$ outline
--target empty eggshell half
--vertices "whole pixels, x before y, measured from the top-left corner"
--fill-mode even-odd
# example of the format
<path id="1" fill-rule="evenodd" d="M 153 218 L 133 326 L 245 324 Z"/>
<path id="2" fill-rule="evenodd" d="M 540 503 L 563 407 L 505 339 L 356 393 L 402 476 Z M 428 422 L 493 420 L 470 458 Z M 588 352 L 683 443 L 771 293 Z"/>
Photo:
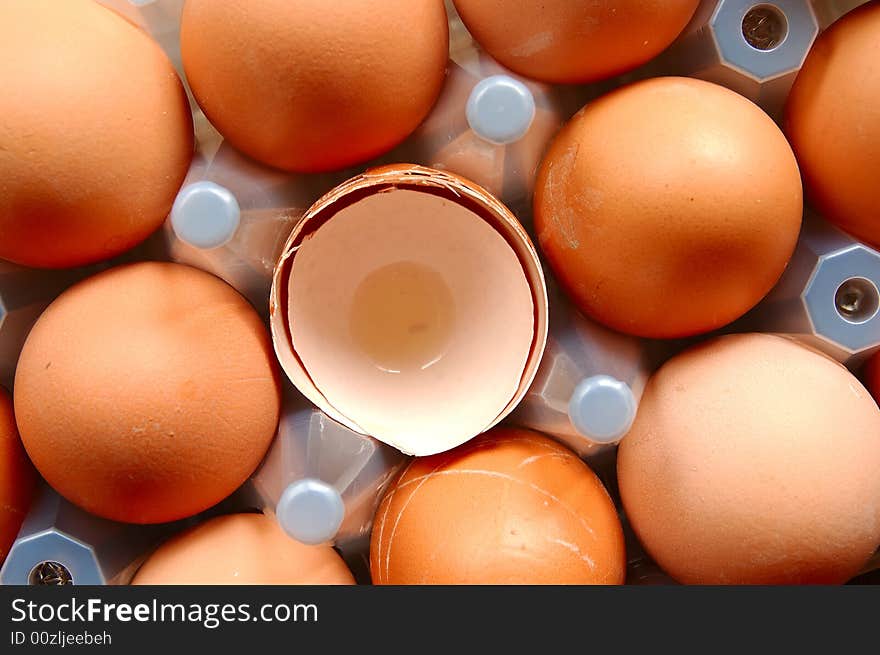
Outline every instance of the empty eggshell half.
<path id="1" fill-rule="evenodd" d="M 275 270 L 270 307 L 273 341 L 284 370 L 300 391 L 335 420 L 412 455 L 428 455 L 450 450 L 498 423 L 516 406 L 529 387 L 542 356 L 547 332 L 547 292 L 536 250 L 520 224 L 506 207 L 482 188 L 457 176 L 415 165 L 396 165 L 373 169 L 342 184 L 314 204 L 293 231 Z"/>

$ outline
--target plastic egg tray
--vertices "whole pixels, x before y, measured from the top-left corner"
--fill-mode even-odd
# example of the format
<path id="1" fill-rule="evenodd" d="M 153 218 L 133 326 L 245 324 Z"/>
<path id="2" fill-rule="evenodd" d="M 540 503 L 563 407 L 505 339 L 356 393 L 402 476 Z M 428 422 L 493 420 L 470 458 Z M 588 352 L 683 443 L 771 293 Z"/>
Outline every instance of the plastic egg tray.
<path id="1" fill-rule="evenodd" d="M 531 194 L 536 169 L 546 147 L 561 126 L 582 106 L 619 85 L 658 75 L 687 75 L 719 83 L 751 99 L 776 119 L 797 73 L 819 32 L 861 2 L 826 0 L 704 0 L 690 25 L 666 52 L 641 68 L 609 81 L 589 85 L 553 86 L 529 80 L 506 70 L 479 49 L 447 1 L 450 24 L 450 59 L 445 90 L 432 113 L 406 142 L 375 162 L 333 173 L 300 176 L 271 169 L 245 157 L 225 142 L 190 97 L 196 131 L 197 154 L 164 228 L 141 247 L 115 261 L 159 258 L 189 264 L 217 275 L 238 290 L 267 318 L 272 273 L 290 231 L 311 205 L 334 186 L 374 165 L 406 161 L 463 175 L 497 195 L 531 231 Z M 373 513 L 384 490 L 408 459 L 400 452 L 332 421 L 288 386 L 278 434 L 263 464 L 241 490 L 205 517 L 227 509 L 257 508 L 272 513 L 291 537 L 309 545 L 333 541 L 363 582 L 369 582 L 366 555 Z M 566 302 L 551 280 L 550 334 L 542 365 L 527 395 L 507 421 L 551 435 L 589 461 L 615 497 L 614 449 L 632 425 L 646 380 L 662 361 L 690 343 L 643 340 L 613 332 L 584 318 Z M 789 334 L 823 351 L 856 372 L 880 346 L 880 253 L 831 227 L 818 216 L 808 214 L 796 254 L 782 280 L 762 303 L 728 330 Z M 125 584 L 159 540 L 201 518 L 163 526 L 127 526 L 88 515 L 44 484 L 0 572 L 0 584 Z M 42 310 L 67 286 L 116 262 L 78 270 L 46 273 L 0 262 L 0 382 L 11 389 L 18 351 Z M 178 33 L 183 0 L 98 0 L 121 13 L 153 36 L 182 74 Z M 631 530 L 627 530 L 628 582 L 638 584 L 672 583 L 643 553 Z"/>

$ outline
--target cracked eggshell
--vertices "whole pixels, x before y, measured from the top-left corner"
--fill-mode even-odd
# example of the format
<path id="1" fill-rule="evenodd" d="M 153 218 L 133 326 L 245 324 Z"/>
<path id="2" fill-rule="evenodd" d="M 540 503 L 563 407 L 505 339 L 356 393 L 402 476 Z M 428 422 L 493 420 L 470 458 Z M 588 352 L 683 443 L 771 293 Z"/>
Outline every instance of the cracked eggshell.
<path id="1" fill-rule="evenodd" d="M 121 16 L 91 0 L 4 0 L 0 5 L 0 25 L 6 27 L 0 40 L 0 146 L 0 257 L 29 266 L 52 268 L 72 267 L 113 257 L 137 245 L 161 226 L 186 175 L 193 152 L 193 123 L 183 85 L 167 56 L 149 36 Z"/>
<path id="2" fill-rule="evenodd" d="M 132 585 L 353 585 L 354 578 L 342 559 L 329 545 L 307 546 L 287 536 L 280 527 L 277 521 L 262 514 L 232 514 L 211 519 L 169 540 L 154 552 L 141 567 L 132 581 Z"/>
<path id="3" fill-rule="evenodd" d="M 674 357 L 653 376 L 644 392 L 635 424 L 620 445 L 617 463 L 619 487 L 628 520 L 651 558 L 678 581 L 688 584 L 839 584 L 855 576 L 880 543 L 880 410 L 860 382 L 840 364 L 791 340 L 763 334 L 736 334 L 713 339 Z"/>
<path id="4" fill-rule="evenodd" d="M 1 565 L 16 537 L 33 498 L 37 477 L 33 467 L 27 456 L 20 440 L 14 416 L 12 399 L 7 391 L 0 386 L 0 563 Z"/>
<path id="5" fill-rule="evenodd" d="M 375 516 L 370 552 L 373 584 L 624 584 L 626 562 L 623 532 L 614 504 L 597 476 L 573 452 L 538 433 L 520 429 L 496 428 L 457 449 L 431 457 L 415 459 L 388 490 Z"/>
<path id="6" fill-rule="evenodd" d="M 547 335 L 547 292 L 538 256 L 523 228 L 505 206 L 482 188 L 454 175 L 414 165 L 397 165 L 373 169 L 344 183 L 316 202 L 293 231 L 275 270 L 270 304 L 271 326 L 276 352 L 284 370 L 300 391 L 333 419 L 358 432 L 369 435 L 408 454 L 429 455 L 451 449 L 495 425 L 511 412 L 527 391 L 539 365 Z"/>
<path id="7" fill-rule="evenodd" d="M 280 381 L 267 330 L 254 309 L 232 287 L 206 272 L 178 264 L 146 262 L 121 266 L 91 277 L 65 291 L 45 310 L 29 334 L 18 363 L 14 391 L 16 417 L 24 446 L 41 475 L 62 495 L 85 510 L 107 519 L 135 523 L 160 523 L 187 517 L 209 508 L 236 490 L 258 466 L 275 434 L 280 408 Z"/>

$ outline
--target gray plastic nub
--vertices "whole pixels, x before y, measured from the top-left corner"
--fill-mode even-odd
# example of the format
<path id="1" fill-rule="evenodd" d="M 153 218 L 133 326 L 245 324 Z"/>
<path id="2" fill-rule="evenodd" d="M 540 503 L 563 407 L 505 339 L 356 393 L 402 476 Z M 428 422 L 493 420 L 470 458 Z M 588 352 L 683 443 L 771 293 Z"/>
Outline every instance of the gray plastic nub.
<path id="1" fill-rule="evenodd" d="M 309 545 L 316 545 L 332 541 L 341 527 L 345 513 L 345 507 L 340 494 L 334 487 L 316 479 L 303 479 L 289 485 L 283 493 L 276 507 L 276 515 L 279 523 L 288 535 L 300 542 Z"/>
<path id="2" fill-rule="evenodd" d="M 637 402 L 629 385 L 613 377 L 604 374 L 583 379 L 575 388 L 569 404 L 569 413 L 573 426 L 586 437 L 595 442 L 612 444 L 620 441 L 632 427 L 637 411 Z"/>
<path id="3" fill-rule="evenodd" d="M 522 83 L 508 75 L 496 75 L 481 80 L 472 91 L 466 104 L 466 118 L 472 130 L 483 139 L 499 145 L 504 145 L 516 142 L 527 133 L 534 119 L 536 110 L 534 97 L 528 88 Z"/>
<path id="4" fill-rule="evenodd" d="M 223 246 L 232 239 L 240 223 L 241 213 L 239 205 L 233 193 L 224 187 L 209 181 L 201 181 L 186 186 L 179 193 L 173 205 L 171 213 L 171 224 L 176 236 L 182 241 L 199 249 L 213 249 Z"/>

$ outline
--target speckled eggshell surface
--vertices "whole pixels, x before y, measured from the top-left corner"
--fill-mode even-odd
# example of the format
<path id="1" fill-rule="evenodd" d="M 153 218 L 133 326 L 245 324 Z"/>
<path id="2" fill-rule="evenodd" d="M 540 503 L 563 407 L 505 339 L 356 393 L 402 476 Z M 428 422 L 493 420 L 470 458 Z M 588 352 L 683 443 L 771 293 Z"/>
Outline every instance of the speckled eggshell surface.
<path id="1" fill-rule="evenodd" d="M 17 369 L 14 396 L 17 421 L 25 448 L 39 471 L 54 488 L 73 503 L 101 517 L 135 523 L 157 523 L 179 519 L 207 509 L 236 490 L 257 467 L 276 431 L 280 405 L 279 378 L 268 333 L 254 309 L 231 287 L 207 273 L 178 264 L 147 262 L 115 268 L 79 283 L 62 294 L 42 315 L 27 338 Z"/>
<path id="2" fill-rule="evenodd" d="M 149 36 L 117 14 L 90 0 L 4 0 L 0 5 L 0 25 L 5 27 L 0 43 L 0 229 L 0 258 L 31 266 L 53 268 L 74 266 L 114 257 L 138 244 L 163 224 L 187 172 L 193 152 L 193 124 L 183 86 L 169 59 Z"/>
<path id="3" fill-rule="evenodd" d="M 307 546 L 287 536 L 274 519 L 260 514 L 232 514 L 212 519 L 167 541 L 142 565 L 132 582 L 136 585 L 354 585 L 354 579 L 341 557 L 329 545 Z"/>
<path id="4" fill-rule="evenodd" d="M 187 0 L 182 16 L 181 45 L 185 72 L 194 94 L 208 118 L 226 138 L 247 155 L 281 169 L 310 172 L 339 169 L 371 159 L 394 147 L 413 131 L 428 114 L 442 89 L 448 56 L 448 25 L 443 0 L 364 0 L 338 3 L 319 0 Z"/>
<path id="5" fill-rule="evenodd" d="M 598 478 L 574 453 L 538 433 L 518 429 L 496 428 L 449 452 L 414 460 L 387 492 L 375 516 L 370 554 L 372 579 L 375 584 L 623 584 L 625 569 L 623 534 L 614 505 Z"/>
<path id="6" fill-rule="evenodd" d="M 804 199 L 796 160 L 782 132 L 762 110 L 738 94 L 708 82 L 685 78 L 657 78 L 623 87 L 588 105 L 569 122 L 552 144 L 539 171 L 534 202 L 535 224 L 540 246 L 563 287 L 580 310 L 613 329 L 638 336 L 658 338 L 686 337 L 710 331 L 733 321 L 757 304 L 777 282 L 795 249 L 801 223 Z"/>
<path id="7" fill-rule="evenodd" d="M 607 78 L 631 70 L 657 56 L 682 32 L 697 8 L 700 0 L 607 0 L 600 2 L 581 0 L 521 0 L 513 4 L 507 0 L 454 0 L 457 11 L 474 38 L 499 62 L 519 74 L 539 80 L 556 83 L 585 83 Z"/>
<path id="8" fill-rule="evenodd" d="M 793 341 L 769 335 L 747 334 L 721 337 L 687 351 L 669 361 L 651 380 L 643 396 L 634 427 L 621 443 L 618 456 L 619 487 L 627 517 L 649 555 L 674 578 L 686 584 L 840 584 L 854 577 L 880 543 L 880 409 L 855 377 L 836 362 Z"/>
<path id="9" fill-rule="evenodd" d="M 876 247 L 880 247 L 880 186 L 876 183 L 880 167 L 880 7 L 880 3 L 870 2 L 847 14 L 819 37 L 799 73 L 786 106 L 785 128 L 800 163 L 809 198 L 826 217 L 843 229 Z"/>

